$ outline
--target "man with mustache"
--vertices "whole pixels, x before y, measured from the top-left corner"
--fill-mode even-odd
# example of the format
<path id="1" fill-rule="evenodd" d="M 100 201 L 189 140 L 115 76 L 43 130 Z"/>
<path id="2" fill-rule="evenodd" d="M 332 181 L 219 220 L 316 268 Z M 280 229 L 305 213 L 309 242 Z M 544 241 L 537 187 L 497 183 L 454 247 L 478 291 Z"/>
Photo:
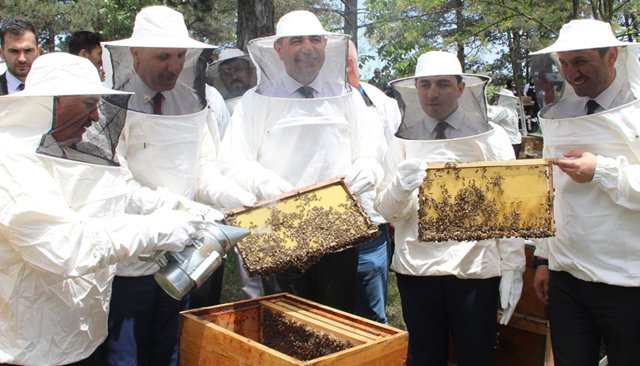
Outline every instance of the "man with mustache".
<path id="1" fill-rule="evenodd" d="M 134 92 L 128 104 L 127 120 L 118 147 L 119 159 L 131 174 L 129 183 L 140 188 L 134 199 L 140 211 L 144 212 L 172 197 L 173 206 L 191 208 L 197 201 L 207 221 L 222 220 L 222 214 L 208 206 L 227 209 L 254 204 L 255 198 L 221 175 L 215 164 L 218 142 L 217 111 L 209 107 L 205 73 L 206 62 L 214 47 L 191 38 L 181 13 L 164 6 L 150 6 L 142 9 L 136 16 L 132 34 L 130 38 L 103 43 L 113 66 L 113 74 L 106 77 L 114 89 Z M 114 282 L 109 319 L 109 336 L 105 344 L 107 365 L 178 365 L 178 329 L 179 311 L 197 302 L 197 307 L 219 303 L 223 270 L 221 265 L 213 275 L 218 281 L 207 282 L 180 300 L 169 297 L 156 282 L 153 275 L 159 268 L 157 264 L 136 260 L 120 263 Z M 221 96 L 223 112 L 227 113 Z"/>
<path id="2" fill-rule="evenodd" d="M 255 89 L 245 93 L 237 106 L 222 142 L 220 157 L 222 171 L 260 199 L 269 199 L 291 190 L 341 176 L 346 176 L 345 181 L 364 208 L 372 209 L 375 186 L 381 177 L 381 157 L 385 144 L 381 128 L 371 128 L 372 124 L 382 124 L 373 113 L 369 113 L 360 95 L 349 86 L 346 77 L 346 65 L 348 36 L 325 31 L 317 17 L 309 11 L 293 11 L 282 16 L 276 25 L 276 35 L 249 41 L 248 51 L 255 63 L 260 82 Z M 278 284 L 282 290 L 353 313 L 355 304 L 358 256 L 358 248 L 352 247 L 336 253 L 328 254 L 304 272 L 292 267 L 277 275 Z M 275 291 L 266 287 L 266 292 Z"/>
<path id="3" fill-rule="evenodd" d="M 218 60 L 210 65 L 207 70 L 207 82 L 218 90 L 225 99 L 225 103 L 230 114 L 232 114 L 241 96 L 247 91 L 256 85 L 256 72 L 249 55 L 238 49 L 234 48 L 229 48 L 220 52 Z M 221 136 L 224 136 L 226 125 L 221 130 Z"/>
<path id="4" fill-rule="evenodd" d="M 3 20 L 0 30 L 0 57 L 4 58 L 8 70 L 0 76 L 0 95 L 6 95 L 23 89 L 25 80 L 33 62 L 41 54 L 41 48 L 37 41 L 37 32 L 36 28 L 32 22 L 22 17 L 14 17 Z"/>

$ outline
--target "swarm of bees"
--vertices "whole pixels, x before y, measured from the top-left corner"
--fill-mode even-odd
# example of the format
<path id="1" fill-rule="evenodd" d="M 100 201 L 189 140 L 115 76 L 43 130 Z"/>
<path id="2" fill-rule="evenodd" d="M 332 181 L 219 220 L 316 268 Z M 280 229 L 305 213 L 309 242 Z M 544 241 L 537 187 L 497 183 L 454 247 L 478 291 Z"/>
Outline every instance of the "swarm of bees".
<path id="1" fill-rule="evenodd" d="M 322 199 L 316 192 L 312 191 L 261 207 L 267 210 L 265 222 L 256 223 L 252 221 L 239 223 L 240 216 L 227 217 L 227 223 L 249 229 L 252 233 L 238 243 L 238 248 L 250 275 L 267 275 L 279 273 L 290 267 L 305 270 L 317 262 L 325 255 L 366 241 L 376 236 L 378 229 L 353 199 L 328 207 L 316 204 Z M 289 208 L 295 209 L 280 209 L 283 202 L 288 202 Z"/>
<path id="2" fill-rule="evenodd" d="M 554 232 L 552 211 L 553 191 L 548 180 L 551 169 L 546 162 L 536 164 L 532 160 L 531 165 L 511 166 L 507 168 L 498 166 L 485 166 L 459 167 L 464 164 L 447 163 L 440 169 L 428 169 L 428 174 L 419 191 L 418 225 L 419 241 L 424 242 L 479 240 L 493 238 L 514 237 L 537 238 L 553 236 Z M 510 185 L 506 187 L 507 179 L 527 175 L 530 179 L 525 181 L 530 186 L 516 187 Z M 509 174 L 508 178 L 501 174 Z"/>
<path id="3" fill-rule="evenodd" d="M 267 309 L 263 309 L 262 316 L 262 343 L 266 346 L 286 354 L 299 360 L 306 361 L 344 350 L 354 346 L 350 341 L 341 339 L 329 334 L 313 329 L 307 325 L 292 319 L 287 318 L 281 314 Z"/>

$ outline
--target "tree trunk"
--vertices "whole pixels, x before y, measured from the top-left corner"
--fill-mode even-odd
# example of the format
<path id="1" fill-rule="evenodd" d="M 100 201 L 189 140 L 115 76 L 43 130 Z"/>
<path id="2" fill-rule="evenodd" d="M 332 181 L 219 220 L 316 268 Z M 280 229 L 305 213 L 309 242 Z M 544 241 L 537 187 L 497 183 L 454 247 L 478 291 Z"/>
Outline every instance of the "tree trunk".
<path id="1" fill-rule="evenodd" d="M 517 30 L 509 29 L 508 34 L 510 53 L 510 58 L 513 74 L 514 80 L 514 84 L 516 89 L 519 96 L 522 92 L 525 82 L 528 82 L 528 80 L 523 80 L 522 65 L 522 52 L 521 48 L 520 35 Z"/>
<path id="2" fill-rule="evenodd" d="M 238 0 L 238 7 L 237 11 L 238 15 L 237 32 L 237 48 L 246 52 L 248 43 L 251 39 L 273 35 L 274 33 L 274 5 L 272 0 Z"/>
<path id="3" fill-rule="evenodd" d="M 343 0 L 345 5 L 344 14 L 344 27 L 343 32 L 351 36 L 351 39 L 355 45 L 357 50 L 358 44 L 358 37 L 357 0 Z"/>
<path id="4" fill-rule="evenodd" d="M 460 33 L 466 30 L 463 9 L 463 0 L 455 0 L 456 27 Z M 465 47 L 463 41 L 457 41 L 457 56 L 460 62 L 463 72 L 466 72 L 466 64 Z"/>

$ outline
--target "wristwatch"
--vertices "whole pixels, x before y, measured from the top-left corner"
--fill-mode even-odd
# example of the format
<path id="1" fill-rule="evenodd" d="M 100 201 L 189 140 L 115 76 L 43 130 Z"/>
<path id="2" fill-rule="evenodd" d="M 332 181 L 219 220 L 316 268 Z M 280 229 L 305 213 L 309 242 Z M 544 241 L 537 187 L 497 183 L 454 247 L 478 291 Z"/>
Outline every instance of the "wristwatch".
<path id="1" fill-rule="evenodd" d="M 534 256 L 532 262 L 533 268 L 537 268 L 538 266 L 543 265 L 548 266 L 549 262 L 548 263 L 548 259 L 540 257 Z"/>

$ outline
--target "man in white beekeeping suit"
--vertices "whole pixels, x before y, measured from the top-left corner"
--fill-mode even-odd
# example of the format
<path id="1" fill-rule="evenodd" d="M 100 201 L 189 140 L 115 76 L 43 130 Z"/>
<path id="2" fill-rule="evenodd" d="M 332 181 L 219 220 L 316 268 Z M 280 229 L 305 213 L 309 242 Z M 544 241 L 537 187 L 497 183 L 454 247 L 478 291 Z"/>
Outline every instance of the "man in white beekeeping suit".
<path id="1" fill-rule="evenodd" d="M 126 117 L 126 106 L 130 93 L 103 88 L 97 69 L 88 59 L 64 53 L 51 53 L 34 60 L 24 91 L 0 98 L 0 259 L 0 364 L 41 365 L 101 365 L 100 356 L 96 349 L 107 337 L 107 316 L 116 263 L 158 250 L 182 250 L 200 219 L 185 212 L 164 209 L 145 215 L 129 214 L 136 209 L 130 205 L 131 191 L 116 157 L 115 148 Z"/>
<path id="2" fill-rule="evenodd" d="M 356 314 L 381 323 L 387 323 L 386 309 L 387 299 L 388 270 L 390 261 L 390 249 L 391 245 L 390 226 L 380 214 L 376 213 L 369 218 L 379 226 L 380 234 L 370 241 L 359 246 L 357 295 L 356 302 Z M 401 117 L 399 108 L 395 99 L 387 97 L 385 93 L 375 86 L 368 83 L 361 83 L 358 70 L 358 54 L 354 43 L 350 40 L 347 62 L 347 68 L 349 83 L 361 96 L 367 106 L 367 110 L 373 116 L 370 120 L 370 128 L 378 128 L 385 134 L 385 151 L 400 123 Z M 376 212 L 370 208 L 369 213 Z"/>
<path id="3" fill-rule="evenodd" d="M 180 197 L 178 205 L 193 206 L 193 200 L 219 208 L 231 208 L 255 204 L 255 197 L 220 174 L 215 163 L 219 140 L 215 111 L 208 107 L 207 88 L 205 81 L 206 60 L 213 47 L 190 38 L 181 13 L 164 6 L 145 7 L 137 14 L 131 38 L 104 43 L 114 69 L 110 79 L 114 89 L 135 92 L 130 100 L 127 120 L 118 149 L 120 159 L 132 174 L 130 183 L 165 192 L 170 197 Z M 205 306 L 219 302 L 223 267 L 219 268 L 206 284 L 178 302 L 167 295 L 156 282 L 153 275 L 159 268 L 156 263 L 134 260 L 119 265 L 114 284 L 109 318 L 110 334 L 105 344 L 106 364 L 111 365 L 178 365 L 178 329 L 179 311 L 184 310 L 191 299 L 192 306 Z M 157 194 L 141 194 L 136 197 L 140 211 L 144 212 L 165 200 Z M 204 214 L 210 220 L 220 220 L 222 215 L 209 207 Z M 220 108 L 226 109 L 223 101 Z"/>
<path id="4" fill-rule="evenodd" d="M 543 157 L 554 160 L 555 213 L 556 237 L 536 241 L 534 287 L 539 298 L 547 304 L 554 358 L 557 365 L 598 365 L 601 341 L 605 344 L 609 365 L 636 365 L 640 364 L 640 259 L 640 128 L 638 121 L 640 86 L 640 66 L 638 62 L 638 44 L 622 42 L 616 39 L 609 24 L 595 20 L 582 19 L 569 22 L 561 28 L 558 39 L 550 46 L 534 53 L 533 65 L 541 75 L 550 75 L 558 69 L 563 83 L 559 98 L 544 107 L 539 114 L 544 138 Z"/>
<path id="5" fill-rule="evenodd" d="M 207 69 L 207 82 L 218 90 L 223 97 L 230 114 L 232 114 L 241 96 L 248 90 L 252 88 L 256 85 L 256 71 L 251 60 L 249 55 L 236 48 L 229 48 L 221 51 L 218 60 L 210 65 Z M 224 131 L 221 131 L 221 136 L 224 136 Z"/>
<path id="6" fill-rule="evenodd" d="M 500 323 L 507 324 L 520 297 L 525 260 L 523 239 L 489 239 L 472 241 L 419 242 L 418 237 L 418 188 L 424 179 L 429 162 L 456 162 L 506 160 L 515 158 L 506 133 L 501 127 L 487 121 L 484 89 L 489 78 L 478 75 L 464 74 L 456 56 L 447 52 L 433 51 L 421 55 L 416 66 L 415 76 L 394 81 L 392 86 L 404 109 L 403 120 L 385 156 L 385 177 L 375 207 L 395 228 L 395 250 L 390 268 L 396 273 L 405 323 L 409 332 L 409 351 L 415 365 L 446 365 L 449 355 L 449 335 L 453 334 L 458 364 L 490 365 L 495 338 L 498 298 L 504 310 Z"/>
<path id="7" fill-rule="evenodd" d="M 488 105 L 488 119 L 504 128 L 508 135 L 516 157 L 518 158 L 521 148 L 522 136 L 520 132 L 518 122 L 519 98 L 515 96 L 509 89 L 501 89 L 497 94 L 497 101 L 496 105 Z"/>
<path id="8" fill-rule="evenodd" d="M 347 36 L 325 31 L 315 15 L 307 11 L 293 11 L 283 16 L 277 24 L 276 35 L 250 41 L 248 50 L 258 69 L 258 84 L 256 88 L 245 93 L 235 110 L 220 149 L 220 160 L 223 172 L 261 199 L 271 198 L 296 188 L 343 176 L 354 194 L 361 200 L 373 200 L 372 193 L 383 172 L 379 162 L 384 142 L 379 129 L 369 128 L 366 107 L 360 96 L 352 91 L 346 80 Z M 358 251 L 355 246 L 337 253 L 327 255 L 305 272 L 290 268 L 277 275 L 278 285 L 285 291 L 351 312 L 354 308 Z"/>

